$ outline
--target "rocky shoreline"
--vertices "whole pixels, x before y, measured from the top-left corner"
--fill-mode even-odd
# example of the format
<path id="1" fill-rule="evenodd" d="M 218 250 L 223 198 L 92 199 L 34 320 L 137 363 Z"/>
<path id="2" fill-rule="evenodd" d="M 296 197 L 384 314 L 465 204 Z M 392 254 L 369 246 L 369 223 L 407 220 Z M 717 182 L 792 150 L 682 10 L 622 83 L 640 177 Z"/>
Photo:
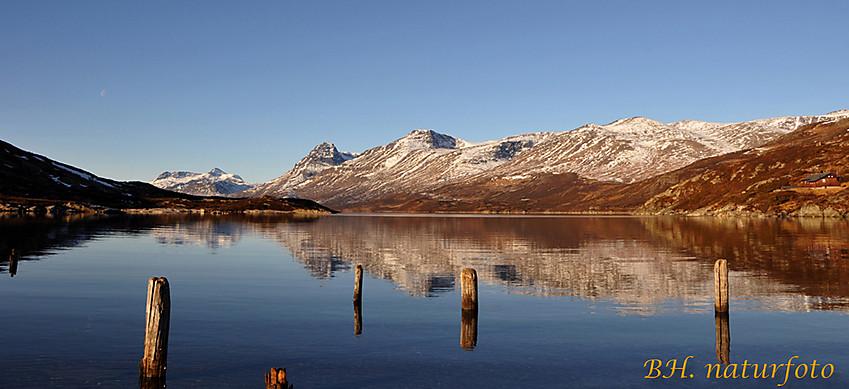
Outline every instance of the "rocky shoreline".
<path id="1" fill-rule="evenodd" d="M 0 200 L 0 214 L 62 216 L 76 214 L 123 214 L 146 215 L 179 214 L 221 215 L 244 214 L 329 214 L 338 212 L 311 201 L 303 199 L 282 199 L 266 197 L 243 199 L 206 198 L 196 200 L 173 198 L 146 199 L 152 206 L 137 208 L 118 208 L 83 202 L 39 199 L 11 198 Z"/>

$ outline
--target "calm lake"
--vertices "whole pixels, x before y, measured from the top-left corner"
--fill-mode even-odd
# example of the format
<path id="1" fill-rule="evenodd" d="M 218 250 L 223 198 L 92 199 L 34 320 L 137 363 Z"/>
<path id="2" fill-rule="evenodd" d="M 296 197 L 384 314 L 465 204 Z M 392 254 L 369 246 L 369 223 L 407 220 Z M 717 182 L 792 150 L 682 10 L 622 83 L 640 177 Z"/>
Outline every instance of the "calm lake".
<path id="1" fill-rule="evenodd" d="M 622 217 L 529 217 L 336 215 L 315 218 L 198 216 L 25 218 L 0 218 L 0 388 L 53 387 L 138 387 L 138 366 L 143 350 L 147 279 L 162 275 L 170 281 L 172 303 L 167 383 L 168 387 L 264 387 L 264 374 L 274 367 L 285 367 L 295 388 L 499 387 L 510 388 L 587 387 L 849 387 L 849 223 L 843 220 Z M 460 271 L 466 267 L 477 269 L 480 290 L 478 318 L 476 343 L 461 348 Z M 731 310 L 727 320 L 714 316 L 714 260 L 728 259 Z M 361 263 L 365 271 L 359 335 L 352 301 L 354 270 Z M 796 355 L 788 374 L 785 366 L 766 369 L 767 378 L 754 378 L 752 364 L 785 364 Z M 660 378 L 650 379 L 652 359 L 660 360 Z M 730 344 L 718 345 L 718 337 L 730 338 Z M 688 355 L 685 379 L 680 368 Z M 13 248 L 19 260 L 9 260 Z M 715 368 L 708 378 L 706 364 Z"/>

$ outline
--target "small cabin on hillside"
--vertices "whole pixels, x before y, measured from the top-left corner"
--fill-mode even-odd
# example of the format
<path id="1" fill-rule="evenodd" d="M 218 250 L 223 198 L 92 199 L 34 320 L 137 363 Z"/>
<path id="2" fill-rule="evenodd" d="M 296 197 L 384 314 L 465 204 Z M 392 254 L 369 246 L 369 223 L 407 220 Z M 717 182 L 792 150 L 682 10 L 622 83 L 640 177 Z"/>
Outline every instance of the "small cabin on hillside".
<path id="1" fill-rule="evenodd" d="M 828 172 L 824 173 L 813 174 L 808 176 L 801 180 L 800 186 L 805 187 L 818 187 L 835 186 L 839 186 L 841 181 L 842 181 L 842 177 L 832 172 Z"/>

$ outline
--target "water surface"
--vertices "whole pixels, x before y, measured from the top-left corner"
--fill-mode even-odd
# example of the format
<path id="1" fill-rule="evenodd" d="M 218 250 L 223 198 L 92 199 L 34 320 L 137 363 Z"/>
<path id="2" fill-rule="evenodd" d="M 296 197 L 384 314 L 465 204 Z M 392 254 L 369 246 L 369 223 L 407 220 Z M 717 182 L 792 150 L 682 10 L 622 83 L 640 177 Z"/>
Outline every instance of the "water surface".
<path id="1" fill-rule="evenodd" d="M 48 219 L 8 218 L 0 220 L 0 292 L 3 301 L 0 387 L 136 387 L 143 342 L 144 306 L 148 277 L 165 275 L 171 284 L 172 312 L 167 384 L 171 387 L 261 387 L 270 367 L 287 367 L 291 383 L 300 388 L 403 387 L 652 387 L 775 386 L 784 382 L 784 367 L 773 379 L 707 378 L 705 364 L 784 363 L 795 355 L 794 364 L 832 364 L 836 371 L 828 378 L 795 379 L 793 370 L 785 387 L 845 387 L 848 383 L 847 330 L 849 321 L 849 224 L 842 220 L 720 219 L 716 218 L 401 216 L 340 215 L 316 218 L 262 217 L 111 217 Z M 461 347 L 460 269 L 476 268 L 481 286 L 475 347 Z M 727 322 L 731 347 L 717 348 L 719 320 L 713 314 L 713 261 L 719 257 L 729 260 L 732 308 Z M 690 378 L 647 379 L 646 360 L 679 358 L 678 367 L 687 355 Z M 352 305 L 353 267 L 361 263 L 366 271 L 360 333 L 355 335 L 355 313 Z M 19 260 L 7 260 L 13 248 Z"/>

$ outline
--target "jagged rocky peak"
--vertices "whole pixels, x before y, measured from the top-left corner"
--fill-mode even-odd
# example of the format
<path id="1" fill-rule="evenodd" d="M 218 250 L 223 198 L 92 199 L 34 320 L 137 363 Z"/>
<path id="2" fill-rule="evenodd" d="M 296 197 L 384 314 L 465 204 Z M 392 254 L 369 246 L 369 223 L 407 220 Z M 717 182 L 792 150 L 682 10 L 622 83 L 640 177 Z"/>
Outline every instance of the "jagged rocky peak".
<path id="1" fill-rule="evenodd" d="M 417 129 L 395 142 L 397 145 L 415 149 L 453 149 L 461 147 L 465 142 L 457 138 L 428 129 Z"/>
<path id="2" fill-rule="evenodd" d="M 334 144 L 327 142 L 323 142 L 312 150 L 302 161 L 321 162 L 328 165 L 335 166 L 340 164 L 348 160 L 355 158 L 358 154 L 347 152 L 341 152 L 336 148 Z"/>
<path id="3" fill-rule="evenodd" d="M 218 176 L 226 174 L 224 171 L 216 167 L 209 172 L 209 174 L 214 176 Z"/>

